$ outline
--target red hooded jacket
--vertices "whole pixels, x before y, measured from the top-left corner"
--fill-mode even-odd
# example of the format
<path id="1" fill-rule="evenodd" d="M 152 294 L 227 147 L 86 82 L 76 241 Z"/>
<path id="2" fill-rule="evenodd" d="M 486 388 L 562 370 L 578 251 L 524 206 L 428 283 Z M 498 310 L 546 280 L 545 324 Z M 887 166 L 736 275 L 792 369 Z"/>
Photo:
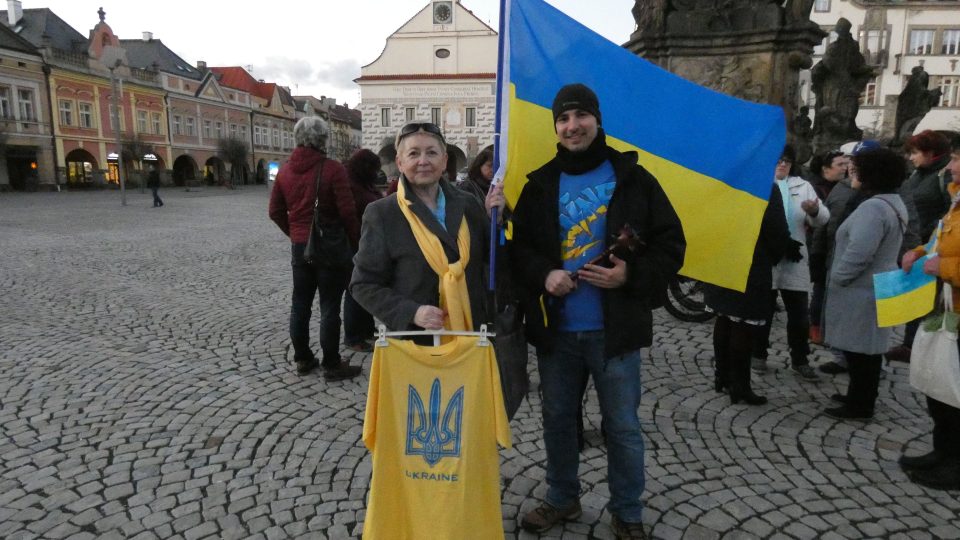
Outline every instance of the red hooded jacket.
<path id="1" fill-rule="evenodd" d="M 310 147 L 300 146 L 295 149 L 286 163 L 281 167 L 272 190 L 269 205 L 269 216 L 290 239 L 294 243 L 306 243 L 309 235 L 313 212 L 313 205 L 316 194 L 316 177 L 319 166 L 323 161 L 323 172 L 320 184 L 319 211 L 320 223 L 326 225 L 342 225 L 353 247 L 359 244 L 360 224 L 350 183 L 344 167 L 336 160 L 328 159 L 324 153 Z"/>

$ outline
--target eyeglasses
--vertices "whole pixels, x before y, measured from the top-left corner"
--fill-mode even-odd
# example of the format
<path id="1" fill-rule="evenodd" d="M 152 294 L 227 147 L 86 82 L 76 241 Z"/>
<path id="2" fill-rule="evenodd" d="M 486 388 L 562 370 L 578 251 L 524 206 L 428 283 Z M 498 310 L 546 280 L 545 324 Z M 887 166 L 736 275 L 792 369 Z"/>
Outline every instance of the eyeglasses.
<path id="1" fill-rule="evenodd" d="M 782 158 L 778 160 L 777 164 L 780 165 L 792 165 L 794 161 L 784 158 Z"/>
<path id="2" fill-rule="evenodd" d="M 409 123 L 403 126 L 400 131 L 396 142 L 398 143 L 408 135 L 422 131 L 437 136 L 445 145 L 445 139 L 441 130 L 437 125 L 427 122 L 421 123 Z"/>

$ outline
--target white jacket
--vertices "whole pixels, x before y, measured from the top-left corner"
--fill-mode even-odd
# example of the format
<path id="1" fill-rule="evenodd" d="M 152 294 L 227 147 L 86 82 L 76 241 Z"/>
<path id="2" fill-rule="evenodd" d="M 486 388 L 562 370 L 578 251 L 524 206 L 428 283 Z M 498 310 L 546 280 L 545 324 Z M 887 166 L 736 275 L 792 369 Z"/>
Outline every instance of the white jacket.
<path id="1" fill-rule="evenodd" d="M 790 210 L 787 218 L 793 239 L 802 243 L 801 252 L 803 258 L 798 262 L 794 262 L 784 259 L 773 268 L 773 289 L 780 289 L 809 292 L 811 288 L 808 255 L 806 244 L 806 226 L 817 227 L 826 225 L 830 217 L 829 209 L 820 201 L 819 210 L 816 216 L 808 216 L 800 206 L 803 201 L 815 199 L 819 200 L 815 190 L 811 184 L 799 177 L 789 175 L 786 179 L 790 195 Z"/>

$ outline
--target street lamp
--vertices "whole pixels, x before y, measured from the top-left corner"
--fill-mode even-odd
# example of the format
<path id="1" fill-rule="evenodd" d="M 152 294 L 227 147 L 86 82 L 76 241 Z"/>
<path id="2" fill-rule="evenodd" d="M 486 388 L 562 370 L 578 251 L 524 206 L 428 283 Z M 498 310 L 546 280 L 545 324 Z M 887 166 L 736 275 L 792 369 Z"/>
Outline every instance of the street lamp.
<path id="1" fill-rule="evenodd" d="M 121 139 L 120 126 L 121 126 L 117 78 L 115 72 L 116 69 L 122 65 L 123 53 L 118 47 L 110 46 L 106 46 L 102 52 L 101 60 L 110 72 L 112 100 L 111 101 L 112 115 L 115 120 L 114 129 L 117 147 L 117 171 L 121 193 L 121 201 L 123 206 L 126 206 L 125 180 L 123 172 L 122 144 Z"/>

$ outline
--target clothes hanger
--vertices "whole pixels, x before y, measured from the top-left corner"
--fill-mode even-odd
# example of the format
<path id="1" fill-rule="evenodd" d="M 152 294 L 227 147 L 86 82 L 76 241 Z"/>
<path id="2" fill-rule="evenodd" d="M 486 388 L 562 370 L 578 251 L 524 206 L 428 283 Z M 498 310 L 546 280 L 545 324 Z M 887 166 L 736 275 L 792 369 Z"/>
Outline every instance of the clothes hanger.
<path id="1" fill-rule="evenodd" d="M 382 324 L 378 326 L 378 338 L 375 344 L 378 347 L 384 347 L 388 346 L 387 337 L 413 336 L 433 336 L 434 340 L 433 346 L 440 346 L 440 336 L 468 336 L 481 338 L 477 342 L 477 346 L 489 346 L 490 342 L 488 338 L 493 337 L 497 334 L 488 332 L 486 324 L 482 324 L 479 331 L 465 331 L 437 330 L 407 331 L 400 331 L 388 332 L 385 325 Z"/>

